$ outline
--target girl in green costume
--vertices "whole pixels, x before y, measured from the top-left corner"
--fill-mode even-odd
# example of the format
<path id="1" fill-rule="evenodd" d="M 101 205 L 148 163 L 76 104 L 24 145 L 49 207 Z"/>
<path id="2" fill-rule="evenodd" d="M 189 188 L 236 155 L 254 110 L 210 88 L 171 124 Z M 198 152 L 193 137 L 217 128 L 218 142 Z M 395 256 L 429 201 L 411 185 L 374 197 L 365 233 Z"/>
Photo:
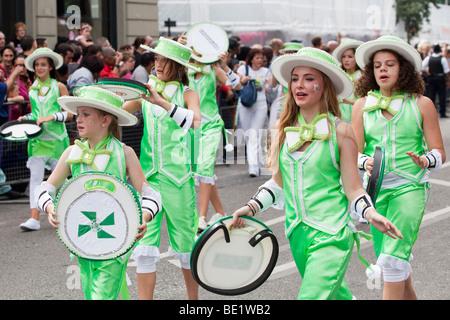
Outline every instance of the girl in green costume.
<path id="1" fill-rule="evenodd" d="M 219 108 L 217 102 L 217 87 L 218 81 L 224 84 L 231 85 L 234 90 L 240 90 L 241 84 L 238 76 L 228 67 L 227 62 L 228 53 L 224 52 L 217 57 L 218 62 L 208 63 L 202 55 L 197 55 L 194 51 L 191 57 L 193 67 L 201 70 L 190 69 L 188 73 L 189 79 L 189 87 L 198 93 L 200 100 L 200 109 L 202 116 L 202 123 L 201 128 L 192 132 L 194 140 L 193 147 L 193 165 L 196 182 L 199 186 L 199 221 L 198 230 L 200 232 L 206 229 L 208 225 L 224 217 L 225 213 L 219 195 L 214 170 L 216 159 L 216 154 L 224 132 L 224 123 L 219 113 Z M 206 219 L 210 200 L 215 210 L 215 213 L 207 223 Z M 179 37 L 178 42 L 185 45 L 188 37 L 184 34 Z"/>
<path id="2" fill-rule="evenodd" d="M 353 246 L 358 234 L 351 223 L 349 216 L 349 202 L 351 210 L 364 217 L 383 232 L 392 237 L 401 235 L 393 224 L 376 212 L 361 184 L 356 165 L 357 149 L 352 130 L 347 123 L 340 121 L 338 99 L 349 95 L 353 89 L 351 81 L 332 56 L 322 50 L 311 48 L 303 48 L 296 54 L 283 56 L 272 62 L 272 71 L 277 80 L 289 90 L 281 118 L 277 123 L 272 142 L 269 161 L 273 174 L 272 179 L 264 184 L 246 206 L 239 209 L 234 213 L 233 226 L 240 227 L 246 222 L 238 216 L 246 215 L 251 216 L 272 206 L 280 208 L 285 207 L 286 219 L 286 232 L 294 259 L 302 278 L 302 283 L 298 299 L 352 299 L 352 295 L 344 279 L 345 274 L 352 252 Z"/>
<path id="3" fill-rule="evenodd" d="M 133 257 L 137 262 L 137 274 L 139 295 L 140 299 L 152 299 L 156 281 L 156 264 L 160 256 L 159 250 L 162 219 L 165 214 L 169 236 L 169 253 L 180 261 L 189 299 L 198 299 L 198 286 L 192 276 L 190 268 L 190 254 L 195 243 L 198 223 L 198 215 L 196 210 L 194 177 L 191 166 L 190 137 L 189 128 L 199 129 L 201 122 L 200 104 L 198 94 L 193 90 L 189 89 L 186 67 L 190 67 L 189 61 L 192 51 L 180 43 L 161 37 L 158 42 L 156 48 L 144 47 L 155 54 L 155 65 L 156 77 L 151 75 L 147 87 L 150 94 L 141 99 L 127 102 L 123 108 L 133 114 L 142 108 L 144 120 L 144 132 L 141 145 L 140 161 L 146 177 L 150 185 L 161 193 L 163 205 L 162 211 L 155 220 L 148 224 L 148 230 L 145 236 L 138 244 L 133 253 Z"/>
<path id="4" fill-rule="evenodd" d="M 355 82 L 360 78 L 361 74 L 360 68 L 356 63 L 355 58 L 355 54 L 357 47 L 364 43 L 356 40 L 349 39 L 344 41 L 333 51 L 333 55 L 337 60 L 341 62 L 342 69 L 349 75 L 353 82 Z M 349 124 L 351 121 L 352 107 L 357 98 L 356 98 L 353 93 L 348 97 L 344 98 L 340 103 L 341 119 Z"/>
<path id="5" fill-rule="evenodd" d="M 373 154 L 376 146 L 385 147 L 385 168 L 382 187 L 375 206 L 379 212 L 396 224 L 405 238 L 401 241 L 394 241 L 372 228 L 375 252 L 378 258 L 377 263 L 383 270 L 384 286 L 383 299 L 417 299 L 411 280 L 411 271 L 412 247 L 416 239 L 428 197 L 429 187 L 428 170 L 438 170 L 445 160 L 445 152 L 435 106 L 427 97 L 423 96 L 424 84 L 420 74 L 422 63 L 419 53 L 412 47 L 401 39 L 391 36 L 384 36 L 360 46 L 356 52 L 356 61 L 363 70 L 362 77 L 356 84 L 355 90 L 357 95 L 363 97 L 355 103 L 352 116 L 352 124 L 358 144 L 360 168 L 370 173 L 373 167 Z"/>
<path id="6" fill-rule="evenodd" d="M 53 171 L 62 153 L 70 144 L 64 121 L 72 121 L 73 115 L 63 111 L 57 101 L 59 97 L 68 95 L 68 91 L 65 85 L 56 80 L 56 70 L 62 66 L 63 60 L 60 55 L 47 48 L 42 48 L 34 51 L 25 61 L 25 65 L 28 70 L 35 73 L 36 79 L 29 92 L 32 113 L 17 119 L 20 121 L 24 119 L 32 120 L 36 120 L 37 124 L 42 124 L 44 131 L 40 137 L 30 140 L 28 144 L 28 157 L 27 166 L 30 171 L 30 181 L 29 185 L 31 216 L 28 220 L 20 225 L 20 228 L 25 231 L 35 231 L 40 229 L 39 215 L 39 211 L 36 206 L 35 190 L 43 181 L 46 168 Z"/>
<path id="7" fill-rule="evenodd" d="M 123 100 L 115 94 L 105 90 L 88 86 L 81 89 L 78 97 L 63 97 L 57 100 L 67 110 L 72 113 L 77 113 L 77 127 L 82 141 L 76 141 L 74 145 L 67 148 L 62 155 L 54 171 L 45 183 L 41 185 L 40 195 L 38 202 L 40 210 L 48 214 L 49 222 L 54 228 L 58 227 L 57 215 L 54 211 L 53 201 L 55 192 L 70 174 L 74 177 L 88 171 L 98 171 L 110 173 L 125 181 L 130 178 L 137 192 L 142 195 L 143 224 L 139 228 L 137 240 L 141 239 L 146 231 L 146 222 L 150 221 L 158 212 L 160 205 L 160 195 L 149 187 L 134 150 L 120 142 L 119 125 L 131 126 L 138 121 L 134 116 L 122 110 Z M 78 257 L 82 285 L 86 300 L 116 300 L 121 293 L 123 299 L 129 299 L 126 283 L 126 267 L 131 251 L 114 259 L 102 261 L 90 260 Z"/>

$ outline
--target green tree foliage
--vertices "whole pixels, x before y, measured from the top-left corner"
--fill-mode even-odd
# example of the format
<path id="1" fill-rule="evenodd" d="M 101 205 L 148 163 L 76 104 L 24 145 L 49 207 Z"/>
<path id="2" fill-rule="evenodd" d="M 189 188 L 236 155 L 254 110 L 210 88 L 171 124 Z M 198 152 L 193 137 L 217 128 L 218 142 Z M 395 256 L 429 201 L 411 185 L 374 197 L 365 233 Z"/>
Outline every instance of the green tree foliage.
<path id="1" fill-rule="evenodd" d="M 408 44 L 411 39 L 417 35 L 422 29 L 424 22 L 429 22 L 429 18 L 431 13 L 431 5 L 433 5 L 438 9 L 440 4 L 445 3 L 445 0 L 396 0 L 396 21 L 397 25 L 400 21 L 403 21 L 405 26 L 405 30 L 407 34 L 407 38 Z"/>

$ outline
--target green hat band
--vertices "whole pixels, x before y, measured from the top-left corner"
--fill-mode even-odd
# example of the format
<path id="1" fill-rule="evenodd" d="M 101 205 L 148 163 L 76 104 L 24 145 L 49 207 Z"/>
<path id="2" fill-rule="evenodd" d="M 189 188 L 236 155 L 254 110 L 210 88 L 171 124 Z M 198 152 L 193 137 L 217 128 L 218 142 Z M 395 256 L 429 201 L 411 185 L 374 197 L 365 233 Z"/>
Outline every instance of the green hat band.
<path id="1" fill-rule="evenodd" d="M 297 55 L 309 57 L 321 60 L 327 63 L 332 65 L 338 69 L 340 69 L 340 67 L 337 61 L 332 56 L 328 54 L 324 51 L 319 49 L 309 48 L 305 48 L 298 51 Z"/>
<path id="2" fill-rule="evenodd" d="M 282 51 L 297 51 L 301 49 L 302 49 L 302 45 L 298 43 L 286 43 L 284 49 L 283 47 Z"/>
<path id="3" fill-rule="evenodd" d="M 161 38 L 158 42 L 158 43 L 155 49 L 161 52 L 163 52 L 172 57 L 176 58 L 185 62 L 185 63 L 189 63 L 190 55 L 191 57 L 191 52 L 188 48 L 178 44 L 177 42 L 168 40 Z"/>
<path id="4" fill-rule="evenodd" d="M 87 88 L 82 88 L 79 93 L 78 97 L 83 99 L 96 100 L 100 102 L 108 104 L 118 108 L 121 109 L 123 104 L 124 104 L 124 100 L 122 98 L 115 94 L 106 90 L 101 89 L 92 87 L 85 87 Z"/>

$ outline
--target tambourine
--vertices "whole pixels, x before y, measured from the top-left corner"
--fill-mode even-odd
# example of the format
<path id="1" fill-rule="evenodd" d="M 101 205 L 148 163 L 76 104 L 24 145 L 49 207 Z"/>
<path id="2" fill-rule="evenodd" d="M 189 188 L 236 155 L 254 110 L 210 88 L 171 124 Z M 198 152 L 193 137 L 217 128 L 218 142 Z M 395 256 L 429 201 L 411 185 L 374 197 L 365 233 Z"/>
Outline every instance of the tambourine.
<path id="1" fill-rule="evenodd" d="M 118 78 L 99 78 L 98 82 L 90 85 L 97 86 L 105 90 L 107 90 L 116 94 L 126 101 L 140 99 L 142 96 L 142 94 L 147 94 L 147 89 L 143 83 L 134 80 Z M 73 89 L 73 95 L 77 97 L 80 90 L 83 86 Z"/>
<path id="2" fill-rule="evenodd" d="M 222 295 L 237 295 L 244 294 L 256 289 L 266 281 L 272 272 L 277 262 L 279 249 L 277 239 L 270 229 L 261 222 L 249 217 L 244 217 L 247 225 L 243 228 L 228 230 L 232 220 L 232 215 L 221 219 L 214 223 L 201 234 L 197 240 L 192 251 L 190 264 L 193 277 L 196 282 L 205 289 L 211 292 Z"/>
<path id="3" fill-rule="evenodd" d="M 382 184 L 384 174 L 385 162 L 385 155 L 384 148 L 380 147 L 376 147 L 374 154 L 374 160 L 373 167 L 370 178 L 369 178 L 366 190 L 368 194 L 371 198 L 373 203 L 375 204 Z"/>
<path id="4" fill-rule="evenodd" d="M 79 257 L 91 260 L 110 260 L 121 256 L 128 252 L 134 246 L 139 227 L 142 222 L 142 212 L 137 195 L 131 187 L 123 181 L 113 175 L 101 172 L 88 172 L 77 176 L 65 183 L 59 192 L 55 204 L 55 212 L 60 223 L 57 232 L 60 239 L 70 252 Z"/>
<path id="5" fill-rule="evenodd" d="M 191 57 L 200 62 L 206 64 L 215 62 L 219 60 L 219 55 L 228 50 L 229 46 L 229 41 L 227 33 L 220 25 L 209 22 L 201 22 L 203 23 L 198 23 L 191 26 L 186 33 L 187 41 L 186 46 L 193 50 Z"/>
<path id="6" fill-rule="evenodd" d="M 23 120 L 20 122 L 16 120 L 15 121 L 11 121 L 4 124 L 0 127 L 0 138 L 11 141 L 24 141 L 36 138 L 40 136 L 43 132 L 43 128 L 42 125 L 37 125 L 36 121 L 28 120 Z"/>

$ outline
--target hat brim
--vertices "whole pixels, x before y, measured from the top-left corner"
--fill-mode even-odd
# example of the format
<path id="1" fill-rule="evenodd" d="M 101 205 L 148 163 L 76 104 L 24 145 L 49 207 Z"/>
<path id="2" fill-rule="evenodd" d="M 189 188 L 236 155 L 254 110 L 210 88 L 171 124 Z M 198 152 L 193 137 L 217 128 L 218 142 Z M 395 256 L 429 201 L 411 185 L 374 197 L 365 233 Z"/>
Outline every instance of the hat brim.
<path id="1" fill-rule="evenodd" d="M 297 54 L 287 54 L 278 58 L 271 64 L 272 72 L 275 77 L 283 86 L 288 87 L 291 77 L 292 72 L 295 67 L 302 66 L 310 67 L 320 71 L 329 77 L 336 89 L 338 99 L 343 99 L 348 97 L 354 92 L 353 84 L 349 76 L 340 68 L 329 65 L 330 63 L 319 59 L 307 56 L 301 56 Z"/>
<path id="2" fill-rule="evenodd" d="M 52 59 L 55 66 L 55 70 L 58 70 L 63 64 L 63 60 L 62 56 L 54 52 L 37 52 L 39 53 L 34 53 L 29 56 L 25 59 L 25 66 L 29 71 L 34 72 L 35 72 L 34 65 L 34 63 L 37 59 L 45 57 Z"/>
<path id="3" fill-rule="evenodd" d="M 58 102 L 61 107 L 65 110 L 73 114 L 77 115 L 77 108 L 83 106 L 90 107 L 101 110 L 116 116 L 118 118 L 118 122 L 119 126 L 132 126 L 137 124 L 137 118 L 130 113 L 122 109 L 97 100 L 92 99 L 75 97 L 71 96 L 65 96 L 58 98 Z"/>
<path id="4" fill-rule="evenodd" d="M 379 51 L 388 49 L 398 53 L 404 58 L 412 64 L 417 72 L 420 72 L 422 68 L 422 60 L 420 55 L 417 50 L 408 44 L 391 40 L 373 40 L 363 44 L 357 48 L 355 56 L 356 62 L 361 69 L 364 69 L 369 62 L 370 57 L 375 53 Z"/>
<path id="5" fill-rule="evenodd" d="M 180 64 L 186 67 L 195 71 L 195 72 L 199 72 L 202 70 L 199 68 L 197 68 L 185 62 L 180 59 L 170 56 L 165 52 L 159 50 L 155 48 L 155 49 L 145 45 L 141 45 L 141 48 L 159 55 L 163 56 Z"/>
<path id="6" fill-rule="evenodd" d="M 365 42 L 361 41 L 354 40 L 354 41 L 349 42 L 347 43 L 345 42 L 340 45 L 334 50 L 332 54 L 338 61 L 339 62 L 341 62 L 342 56 L 345 51 L 351 49 L 355 49 L 355 50 Z"/>

